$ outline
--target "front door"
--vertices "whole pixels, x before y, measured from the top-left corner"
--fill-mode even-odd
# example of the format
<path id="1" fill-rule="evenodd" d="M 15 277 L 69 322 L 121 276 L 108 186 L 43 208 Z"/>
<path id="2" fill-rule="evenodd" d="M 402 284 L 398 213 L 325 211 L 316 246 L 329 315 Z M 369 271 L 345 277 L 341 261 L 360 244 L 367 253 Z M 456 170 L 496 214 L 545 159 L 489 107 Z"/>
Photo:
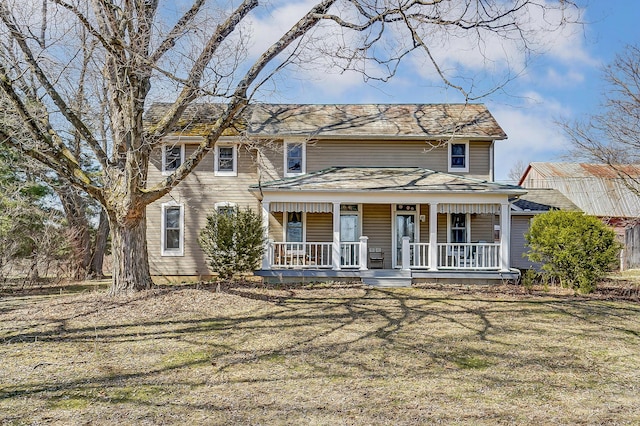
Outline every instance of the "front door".
<path id="1" fill-rule="evenodd" d="M 416 231 L 417 233 L 416 218 L 417 214 L 415 205 L 397 205 L 395 215 L 394 248 L 394 264 L 393 266 L 397 268 L 402 266 L 402 243 L 403 237 L 409 237 L 410 244 L 416 241 Z"/>

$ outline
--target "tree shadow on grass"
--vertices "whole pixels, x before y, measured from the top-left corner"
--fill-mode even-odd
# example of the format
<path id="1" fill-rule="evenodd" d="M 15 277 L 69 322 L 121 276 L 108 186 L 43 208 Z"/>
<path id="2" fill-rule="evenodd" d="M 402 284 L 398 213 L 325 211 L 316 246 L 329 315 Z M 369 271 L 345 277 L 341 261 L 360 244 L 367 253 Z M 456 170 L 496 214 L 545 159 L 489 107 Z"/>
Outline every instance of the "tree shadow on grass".
<path id="1" fill-rule="evenodd" d="M 317 379 L 360 381 L 382 380 L 393 375 L 411 380 L 443 370 L 482 371 L 507 363 L 519 369 L 551 369 L 555 371 L 579 371 L 583 366 L 572 354 L 580 348 L 568 348 L 563 355 L 546 351 L 528 352 L 530 342 L 514 335 L 521 332 L 538 333 L 509 321 L 545 318 L 549 315 L 593 325 L 637 337 L 637 309 L 627 304 L 617 305 L 572 298 L 530 297 L 523 299 L 476 294 L 474 298 L 467 292 L 434 293 L 428 289 L 378 289 L 360 286 L 332 288 L 325 286 L 292 286 L 272 287 L 231 284 L 220 286 L 220 294 L 261 302 L 257 309 L 247 312 L 211 314 L 195 318 L 168 318 L 131 322 L 125 317 L 98 325 L 82 325 L 83 317 L 107 309 L 136 309 L 128 300 L 111 300 L 110 304 L 52 318 L 51 323 L 63 324 L 38 333 L 25 329 L 3 339 L 4 346 L 36 339 L 42 345 L 68 343 L 96 343 L 105 352 L 110 346 L 133 345 L 140 342 L 162 346 L 162 342 L 173 341 L 188 344 L 208 355 L 167 365 L 141 365 L 138 371 L 97 374 L 54 381 L 46 378 L 28 383 L 5 386 L 0 390 L 0 400 L 34 397 L 49 399 L 74 394 L 89 401 L 157 405 L 160 400 L 151 396 L 147 402 L 127 394 L 126 388 L 140 386 L 156 386 L 174 375 L 186 376 L 183 382 L 165 383 L 176 393 L 181 385 L 194 386 L 204 373 L 211 384 L 248 384 Z M 197 286 L 161 289 L 136 298 L 136 302 L 153 302 L 158 295 L 168 295 L 186 288 L 210 292 L 218 291 L 218 285 Z M 272 373 L 275 366 L 285 369 L 280 377 Z M 197 378 L 189 374 L 190 370 L 198 370 Z M 608 323 L 607 318 L 614 318 L 618 324 Z M 516 382 L 536 379 L 510 379 Z M 188 408 L 190 403 L 175 402 Z M 485 380 L 503 381 L 500 377 Z M 528 356 L 513 356 L 521 352 Z M 99 392 L 110 389 L 104 396 Z"/>

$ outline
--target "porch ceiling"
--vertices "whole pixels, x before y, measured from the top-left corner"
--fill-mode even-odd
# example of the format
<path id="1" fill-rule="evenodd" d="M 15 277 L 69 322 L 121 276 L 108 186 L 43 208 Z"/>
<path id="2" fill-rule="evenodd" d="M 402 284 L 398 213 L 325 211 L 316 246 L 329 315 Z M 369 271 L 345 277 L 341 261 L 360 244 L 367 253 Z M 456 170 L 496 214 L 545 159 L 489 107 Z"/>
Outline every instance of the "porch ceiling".
<path id="1" fill-rule="evenodd" d="M 419 193 L 481 193 L 518 195 L 526 193 L 521 187 L 480 180 L 431 170 L 423 168 L 407 167 L 332 167 L 323 170 L 296 177 L 277 180 L 252 186 L 251 191 L 270 192 L 298 192 L 302 191 L 317 192 L 396 192 Z"/>

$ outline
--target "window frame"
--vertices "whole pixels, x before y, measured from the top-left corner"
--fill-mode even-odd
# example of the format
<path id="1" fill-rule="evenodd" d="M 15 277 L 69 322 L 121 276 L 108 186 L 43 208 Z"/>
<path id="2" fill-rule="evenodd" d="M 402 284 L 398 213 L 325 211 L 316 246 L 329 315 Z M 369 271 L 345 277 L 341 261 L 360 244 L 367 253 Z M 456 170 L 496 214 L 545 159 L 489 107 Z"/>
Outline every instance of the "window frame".
<path id="1" fill-rule="evenodd" d="M 448 243 L 457 244 L 465 244 L 470 242 L 471 230 L 471 215 L 468 213 L 448 213 L 448 220 L 447 241 Z M 454 242 L 452 236 L 453 238 L 453 230 L 459 230 L 464 228 L 465 232 L 465 242 Z M 463 228 L 453 226 L 453 221 L 454 215 L 464 215 L 465 219 L 465 227 Z"/>
<path id="2" fill-rule="evenodd" d="M 448 143 L 448 172 L 469 172 L 469 160 L 470 156 L 469 147 L 469 141 L 453 141 Z M 453 166 L 453 160 L 454 156 L 453 153 L 453 145 L 463 145 L 465 150 L 464 159 L 464 166 Z M 456 157 L 460 156 L 455 156 Z"/>
<path id="3" fill-rule="evenodd" d="M 162 145 L 162 156 L 161 154 L 162 160 L 161 169 L 163 175 L 168 175 L 174 172 L 178 167 L 184 163 L 185 157 L 185 145 L 176 143 L 174 144 L 166 144 Z M 178 147 L 180 150 L 180 164 L 176 168 L 172 169 L 167 169 L 167 149 L 173 149 Z"/>
<path id="4" fill-rule="evenodd" d="M 285 211 L 283 219 L 284 224 L 283 229 L 283 241 L 289 243 L 302 243 L 306 242 L 306 212 L 298 211 Z M 301 241 L 288 241 L 289 219 L 289 213 L 300 213 L 301 215 L 302 228 L 301 231 Z"/>
<path id="5" fill-rule="evenodd" d="M 283 162 L 284 175 L 286 177 L 291 177 L 298 176 L 302 175 L 306 173 L 306 143 L 299 141 L 284 141 L 284 164 Z M 288 167 L 289 153 L 289 145 L 301 145 L 301 172 L 290 172 Z"/>
<path id="6" fill-rule="evenodd" d="M 238 174 L 237 168 L 238 158 L 238 153 L 237 144 L 231 144 L 224 143 L 220 144 L 216 144 L 214 154 L 214 176 L 229 176 L 236 177 Z M 219 166 L 220 154 L 220 148 L 232 148 L 232 170 L 220 170 Z"/>
<path id="7" fill-rule="evenodd" d="M 184 204 L 172 201 L 161 205 L 161 256 L 184 256 L 184 237 L 185 233 L 184 224 Z M 168 230 L 166 227 L 166 210 L 179 207 L 179 248 L 167 248 L 166 245 L 167 241 L 166 234 Z"/>
<path id="8" fill-rule="evenodd" d="M 234 209 L 238 207 L 237 203 L 233 202 L 218 202 L 214 204 L 214 208 L 216 212 L 216 213 L 220 213 L 222 208 L 223 209 Z"/>

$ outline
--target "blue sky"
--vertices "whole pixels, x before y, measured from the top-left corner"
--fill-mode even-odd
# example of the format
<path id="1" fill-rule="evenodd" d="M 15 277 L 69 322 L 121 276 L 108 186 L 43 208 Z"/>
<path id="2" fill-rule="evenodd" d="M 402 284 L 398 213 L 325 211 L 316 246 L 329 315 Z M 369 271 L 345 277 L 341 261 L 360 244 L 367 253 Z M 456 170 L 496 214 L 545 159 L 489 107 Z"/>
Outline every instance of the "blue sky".
<path id="1" fill-rule="evenodd" d="M 569 144 L 556 123 L 557 119 L 579 120 L 598 110 L 603 89 L 601 69 L 623 51 L 625 45 L 640 42 L 638 23 L 640 16 L 640 0 L 590 0 L 582 9 L 584 26 L 570 28 L 545 40 L 546 52 L 532 58 L 520 75 L 502 90 L 482 99 L 509 136 L 507 140 L 498 142 L 496 148 L 496 180 L 507 181 L 508 172 L 518 160 L 526 164 L 533 161 L 567 161 Z M 418 56 L 405 62 L 397 77 L 385 84 L 365 84 L 358 74 L 337 75 L 318 69 L 307 70 L 294 79 L 289 76 L 278 83 L 278 90 L 269 96 L 271 102 L 319 103 L 425 103 L 458 102 L 463 100 L 457 91 L 442 88 Z M 268 34 L 275 31 L 274 20 L 287 23 L 308 9 L 311 0 L 295 2 L 274 0 L 270 16 L 258 17 L 252 25 L 256 34 L 261 34 L 263 41 L 257 43 L 256 49 L 260 49 L 269 38 Z M 473 60 L 473 52 L 460 52 L 449 46 L 449 50 L 438 52 L 450 68 L 488 78 L 498 78 L 485 69 L 480 72 Z M 510 63 L 518 68 L 521 59 L 515 50 L 501 46 L 501 50 L 511 54 Z M 497 73 L 498 77 L 502 68 L 497 60 Z"/>

